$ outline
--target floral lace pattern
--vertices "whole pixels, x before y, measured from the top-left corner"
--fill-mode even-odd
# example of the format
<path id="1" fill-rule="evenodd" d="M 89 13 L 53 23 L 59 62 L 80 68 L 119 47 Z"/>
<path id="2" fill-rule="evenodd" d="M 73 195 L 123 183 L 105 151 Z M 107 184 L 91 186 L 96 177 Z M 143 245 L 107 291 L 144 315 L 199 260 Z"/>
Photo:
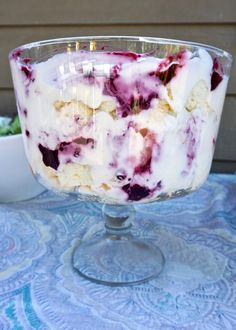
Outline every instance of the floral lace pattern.
<path id="1" fill-rule="evenodd" d="M 78 276 L 71 267 L 71 257 L 73 249 L 78 240 L 93 234 L 96 230 L 102 230 L 101 206 L 97 204 L 88 204 L 46 192 L 36 198 L 26 202 L 0 205 L 0 329 L 61 329 L 69 330 L 76 329 L 139 330 L 164 329 L 170 330 L 179 329 L 208 330 L 236 329 L 236 323 L 236 191 L 236 175 L 209 175 L 208 180 L 203 187 L 194 193 L 182 198 L 153 204 L 136 206 L 137 220 L 134 229 L 137 235 L 148 237 L 156 244 L 161 246 L 166 259 L 166 264 L 163 272 L 158 278 L 145 284 L 126 287 L 108 287 L 92 283 Z"/>

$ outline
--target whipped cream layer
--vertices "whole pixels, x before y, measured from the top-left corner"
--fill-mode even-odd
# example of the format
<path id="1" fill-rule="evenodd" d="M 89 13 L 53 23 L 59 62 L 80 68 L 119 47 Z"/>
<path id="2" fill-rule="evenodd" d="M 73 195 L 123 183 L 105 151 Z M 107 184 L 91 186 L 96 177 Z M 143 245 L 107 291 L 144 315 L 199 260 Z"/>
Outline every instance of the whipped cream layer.
<path id="1" fill-rule="evenodd" d="M 11 66 L 18 108 L 25 137 L 27 156 L 33 171 L 48 188 L 65 192 L 72 192 L 94 196 L 103 202 L 114 203 L 145 202 L 172 195 L 184 190 L 190 191 L 196 189 L 205 181 L 210 169 L 226 90 L 228 78 L 222 71 L 221 65 L 217 59 L 213 59 L 207 51 L 199 48 L 198 52 L 183 51 L 162 59 L 145 54 L 138 54 L 130 52 L 92 52 L 80 51 L 55 55 L 46 61 L 31 64 L 30 59 L 18 60 L 20 53 L 12 56 Z"/>

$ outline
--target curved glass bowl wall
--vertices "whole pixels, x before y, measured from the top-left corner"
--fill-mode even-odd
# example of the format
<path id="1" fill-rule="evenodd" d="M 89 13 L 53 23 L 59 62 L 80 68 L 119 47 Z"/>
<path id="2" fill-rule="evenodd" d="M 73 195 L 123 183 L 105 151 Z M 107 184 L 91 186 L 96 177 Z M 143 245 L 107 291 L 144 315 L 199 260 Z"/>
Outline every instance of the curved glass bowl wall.
<path id="1" fill-rule="evenodd" d="M 97 282 L 113 285 L 122 285 L 141 282 L 157 276 L 163 268 L 164 258 L 159 248 L 147 241 L 130 235 L 130 230 L 134 216 L 134 204 L 152 202 L 183 195 L 195 190 L 206 180 L 212 161 L 232 60 L 231 55 L 222 50 L 209 46 L 179 41 L 154 38 L 134 37 L 81 37 L 35 42 L 15 49 L 9 54 L 17 104 L 23 130 L 26 153 L 33 172 L 39 181 L 49 189 L 69 194 L 88 201 L 98 201 L 104 204 L 103 215 L 106 222 L 104 234 L 80 244 L 73 254 L 73 267 L 82 275 Z"/>

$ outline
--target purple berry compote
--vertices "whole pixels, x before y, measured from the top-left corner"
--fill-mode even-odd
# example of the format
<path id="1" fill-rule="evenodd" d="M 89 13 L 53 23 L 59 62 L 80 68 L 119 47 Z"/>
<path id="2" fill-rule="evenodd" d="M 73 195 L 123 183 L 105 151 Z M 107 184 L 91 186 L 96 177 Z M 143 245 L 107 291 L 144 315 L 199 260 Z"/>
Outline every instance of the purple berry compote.
<path id="1" fill-rule="evenodd" d="M 27 155 L 33 171 L 48 188 L 61 191 L 91 196 L 107 203 L 124 204 L 131 202 L 146 202 L 173 195 L 180 190 L 194 190 L 205 181 L 210 168 L 227 85 L 228 77 L 222 70 L 221 63 L 204 49 L 199 48 L 197 52 L 182 50 L 163 58 L 158 58 L 151 54 L 142 54 L 126 51 L 90 51 L 82 50 L 62 53 L 54 55 L 48 59 L 32 63 L 29 57 L 22 60 L 20 49 L 11 55 L 11 66 L 18 108 L 25 137 Z"/>

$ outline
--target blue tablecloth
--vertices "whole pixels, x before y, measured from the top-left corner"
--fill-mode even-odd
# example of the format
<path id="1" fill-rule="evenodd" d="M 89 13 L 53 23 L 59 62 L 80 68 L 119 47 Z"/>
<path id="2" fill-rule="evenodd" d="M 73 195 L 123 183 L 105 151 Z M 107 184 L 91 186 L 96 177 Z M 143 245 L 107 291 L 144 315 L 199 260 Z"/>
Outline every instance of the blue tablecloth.
<path id="1" fill-rule="evenodd" d="M 102 226 L 100 204 L 89 204 L 57 196 L 47 191 L 31 201 L 0 205 L 0 329 L 42 329 L 121 330 L 125 329 L 140 330 L 157 329 L 172 330 L 176 329 L 207 330 L 236 329 L 236 175 L 211 175 L 200 190 L 183 198 L 136 207 L 137 213 L 136 229 L 137 235 L 151 236 L 162 249 L 166 258 L 166 264 L 163 273 L 156 279 L 145 284 L 126 287 L 109 287 L 92 283 L 82 278 L 74 272 L 71 266 L 71 256 L 73 248 L 79 239 L 89 235 Z"/>

